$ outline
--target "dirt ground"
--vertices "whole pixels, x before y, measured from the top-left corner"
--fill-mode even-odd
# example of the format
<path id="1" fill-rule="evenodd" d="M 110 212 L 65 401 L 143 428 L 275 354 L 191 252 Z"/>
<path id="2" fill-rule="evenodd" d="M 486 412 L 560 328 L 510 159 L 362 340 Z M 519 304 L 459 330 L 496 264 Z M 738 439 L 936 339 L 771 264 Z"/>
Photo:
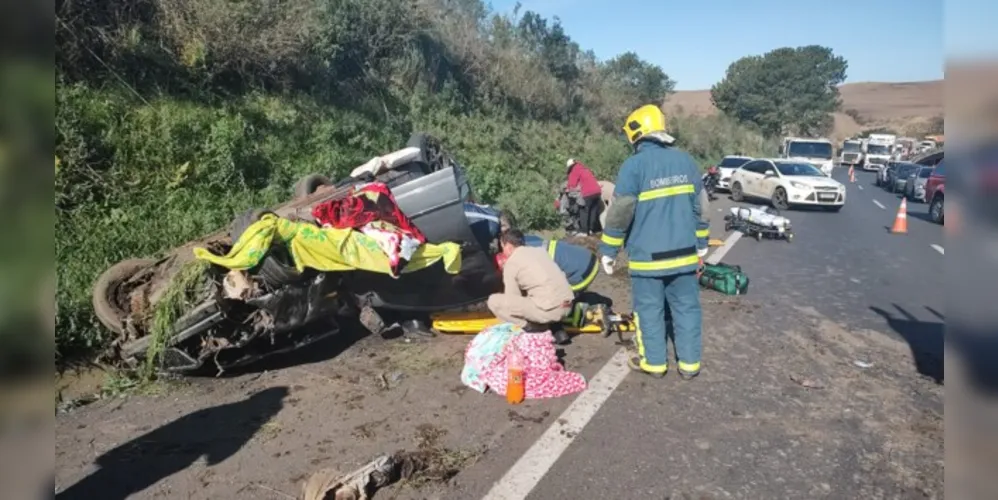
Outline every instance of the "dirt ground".
<path id="1" fill-rule="evenodd" d="M 174 381 L 151 393 L 104 399 L 57 416 L 55 456 L 58 498 L 126 498 L 296 498 L 307 476 L 323 467 L 349 472 L 379 455 L 400 450 L 429 450 L 449 473 L 436 478 L 401 483 L 382 491 L 377 498 L 472 498 L 481 494 L 571 404 L 571 398 L 529 402 L 514 408 L 494 394 L 479 394 L 462 386 L 459 377 L 468 336 L 442 336 L 425 341 L 386 340 L 379 337 L 343 337 L 271 361 L 250 371 L 225 377 Z M 790 326 L 778 332 L 768 328 L 767 311 L 777 305 L 705 292 L 705 353 L 711 360 L 710 370 L 696 383 L 727 395 L 706 401 L 702 419 L 715 430 L 729 429 L 730 446 L 751 446 L 761 425 L 794 442 L 794 449 L 809 457 L 847 447 L 856 455 L 827 457 L 852 475 L 858 489 L 876 497 L 878 491 L 903 491 L 926 498 L 942 496 L 942 389 L 930 381 L 911 376 L 909 348 L 882 335 L 848 331 L 811 310 L 796 307 L 780 322 Z M 613 340 L 593 335 L 578 337 L 565 350 L 565 366 L 591 378 L 619 347 Z M 627 277 L 601 275 L 592 289 L 614 300 L 616 310 L 630 310 Z M 735 394 L 726 386 L 733 380 L 752 390 Z M 876 360 L 870 368 L 857 369 L 854 359 Z"/>
<path id="2" fill-rule="evenodd" d="M 459 377 L 469 336 L 455 335 L 417 341 L 387 340 L 377 336 L 334 339 L 308 348 L 306 352 L 271 359 L 247 372 L 220 378 L 178 380 L 160 386 L 153 393 L 101 400 L 59 416 L 56 435 L 57 486 L 62 498 L 82 498 L 101 490 L 103 498 L 120 498 L 141 491 L 141 498 L 290 498 L 298 495 L 305 479 L 316 470 L 331 466 L 348 473 L 379 455 L 404 450 L 432 450 L 457 471 L 470 466 L 512 432 L 525 427 L 540 429 L 571 401 L 530 402 L 514 409 L 496 394 L 481 395 L 461 385 Z M 617 346 L 598 336 L 579 339 L 565 349 L 566 367 L 592 377 Z M 418 487 L 401 484 L 383 498 L 425 498 L 449 487 L 437 481 Z M 617 299 L 622 310 L 630 310 L 625 286 L 619 278 L 602 280 L 591 289 Z M 77 381 L 64 381 L 66 398 L 82 392 L 78 385 L 91 386 L 100 376 L 88 372 Z"/>
<path id="3" fill-rule="evenodd" d="M 934 81 L 897 83 L 875 82 L 863 82 L 840 85 L 843 112 L 834 113 L 835 124 L 832 136 L 837 141 L 853 135 L 866 128 L 877 126 L 890 126 L 902 129 L 910 124 L 936 116 L 942 116 L 944 107 L 943 80 Z M 718 111 L 712 105 L 709 90 L 697 90 L 693 91 L 679 91 L 669 97 L 665 104 L 667 110 L 681 106 L 685 113 L 693 115 L 707 115 Z M 856 110 L 864 122 L 860 123 L 844 112 L 851 109 Z"/>

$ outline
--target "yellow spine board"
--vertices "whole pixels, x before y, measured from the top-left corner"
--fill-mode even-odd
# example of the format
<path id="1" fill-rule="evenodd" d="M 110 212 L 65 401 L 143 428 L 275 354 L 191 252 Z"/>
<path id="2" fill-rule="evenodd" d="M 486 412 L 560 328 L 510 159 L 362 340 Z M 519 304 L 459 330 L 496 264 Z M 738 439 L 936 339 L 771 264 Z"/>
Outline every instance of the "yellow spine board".
<path id="1" fill-rule="evenodd" d="M 487 313 L 477 312 L 469 313 L 443 313 L 432 315 L 432 328 L 440 333 L 449 334 L 476 334 L 485 329 L 500 323 L 498 319 Z M 588 324 L 580 327 L 565 325 L 566 332 L 581 334 L 600 333 L 604 330 L 597 324 Z M 633 327 L 628 320 L 615 325 L 617 330 L 627 332 L 633 331 Z"/>

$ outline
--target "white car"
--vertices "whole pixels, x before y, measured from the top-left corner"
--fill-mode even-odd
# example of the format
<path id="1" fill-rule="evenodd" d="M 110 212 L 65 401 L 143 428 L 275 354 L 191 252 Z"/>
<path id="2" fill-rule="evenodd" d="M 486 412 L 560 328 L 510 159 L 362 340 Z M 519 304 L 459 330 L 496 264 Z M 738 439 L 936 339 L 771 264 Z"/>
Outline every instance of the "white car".
<path id="1" fill-rule="evenodd" d="M 741 201 L 747 199 L 765 199 L 770 201 L 776 209 L 785 210 L 793 206 L 819 206 L 832 211 L 839 211 L 845 203 L 846 196 L 845 185 L 825 175 L 817 168 L 807 163 L 783 159 L 758 159 L 747 162 L 731 176 L 731 196 L 734 201 Z"/>
<path id="2" fill-rule="evenodd" d="M 718 163 L 717 167 L 720 172 L 720 179 L 718 182 L 717 188 L 723 190 L 730 191 L 730 181 L 733 174 L 737 169 L 752 159 L 751 157 L 732 155 L 727 155 Z"/>

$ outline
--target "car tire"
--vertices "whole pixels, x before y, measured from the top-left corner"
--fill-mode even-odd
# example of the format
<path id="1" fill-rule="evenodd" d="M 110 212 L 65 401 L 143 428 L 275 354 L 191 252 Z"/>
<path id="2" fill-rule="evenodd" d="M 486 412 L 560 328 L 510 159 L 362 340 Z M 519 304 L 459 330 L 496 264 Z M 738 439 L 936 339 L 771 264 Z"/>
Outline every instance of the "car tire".
<path id="1" fill-rule="evenodd" d="M 742 187 L 739 182 L 734 182 L 731 187 L 731 199 L 736 202 L 740 202 L 744 201 L 744 195 Z"/>
<path id="2" fill-rule="evenodd" d="M 935 195 L 929 207 L 929 215 L 932 221 L 939 224 L 944 224 L 944 196 Z"/>
<path id="3" fill-rule="evenodd" d="M 274 246 L 267 254 L 262 261 L 251 273 L 260 277 L 264 282 L 272 287 L 277 288 L 287 285 L 296 285 L 301 283 L 306 279 L 305 275 L 297 270 L 289 253 L 283 247 Z M 274 212 L 260 209 L 252 209 L 238 216 L 232 223 L 230 231 L 230 238 L 233 243 L 254 223 L 265 214 Z"/>
<path id="4" fill-rule="evenodd" d="M 788 195 L 783 187 L 777 187 L 774 191 L 771 199 L 771 203 L 773 207 L 781 211 L 788 210 L 790 206 Z"/>
<path id="5" fill-rule="evenodd" d="M 92 288 L 92 303 L 95 315 L 106 328 L 116 334 L 120 335 L 124 333 L 124 320 L 130 313 L 118 305 L 114 296 L 119 286 L 130 278 L 137 272 L 156 263 L 155 259 L 128 259 L 114 265 L 102 273 L 95 282 Z"/>
<path id="6" fill-rule="evenodd" d="M 319 174 L 310 174 L 300 179 L 294 186 L 294 199 L 302 199 L 316 192 L 320 187 L 329 186 L 333 184 L 327 177 Z"/>
<path id="7" fill-rule="evenodd" d="M 417 160 L 423 163 L 428 169 L 424 172 L 427 174 L 446 168 L 449 164 L 438 139 L 426 133 L 419 132 L 413 134 L 407 142 L 406 147 L 415 147 L 420 149 L 420 153 Z"/>

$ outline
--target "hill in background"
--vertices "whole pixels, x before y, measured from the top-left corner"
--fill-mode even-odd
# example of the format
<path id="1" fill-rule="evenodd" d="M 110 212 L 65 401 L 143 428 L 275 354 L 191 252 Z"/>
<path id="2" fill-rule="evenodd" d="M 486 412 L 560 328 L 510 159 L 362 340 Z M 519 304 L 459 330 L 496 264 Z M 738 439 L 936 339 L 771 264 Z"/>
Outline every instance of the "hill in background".
<path id="1" fill-rule="evenodd" d="M 835 124 L 831 139 L 837 142 L 868 128 L 889 127 L 904 133 L 915 130 L 931 118 L 943 115 L 943 80 L 895 83 L 875 82 L 863 82 L 846 84 L 839 86 L 843 102 L 842 111 L 834 114 Z M 664 105 L 666 112 L 680 112 L 695 116 L 702 116 L 717 113 L 717 109 L 711 103 L 710 90 L 678 91 L 668 97 Z"/>

